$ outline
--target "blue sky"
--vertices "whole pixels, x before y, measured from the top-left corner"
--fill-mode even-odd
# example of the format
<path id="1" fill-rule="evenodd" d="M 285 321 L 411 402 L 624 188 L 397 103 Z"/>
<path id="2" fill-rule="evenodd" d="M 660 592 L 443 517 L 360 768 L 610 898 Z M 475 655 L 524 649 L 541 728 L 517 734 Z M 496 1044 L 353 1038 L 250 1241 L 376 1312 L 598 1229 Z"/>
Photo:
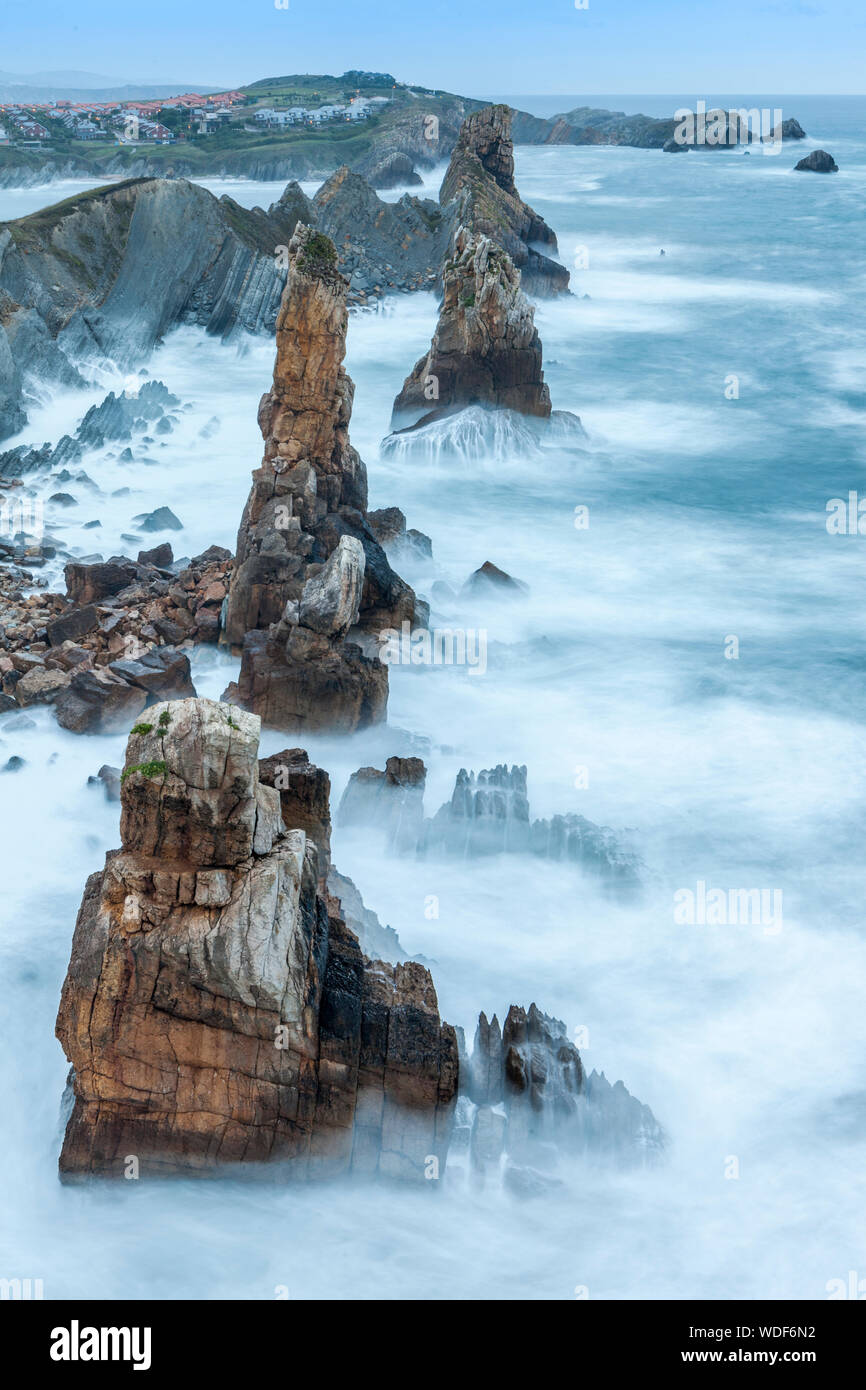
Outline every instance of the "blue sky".
<path id="1" fill-rule="evenodd" d="M 861 0 L 637 0 L 588 0 L 589 9 L 577 10 L 573 0 L 309 0 L 290 0 L 288 10 L 278 10 L 273 0 L 157 0 L 134 4 L 124 0 L 2 0 L 0 7 L 0 69 L 16 73 L 76 68 L 120 78 L 233 85 L 290 72 L 341 72 L 351 67 L 391 71 L 399 78 L 467 94 L 514 93 L 862 93 L 866 84 L 866 7 Z"/>

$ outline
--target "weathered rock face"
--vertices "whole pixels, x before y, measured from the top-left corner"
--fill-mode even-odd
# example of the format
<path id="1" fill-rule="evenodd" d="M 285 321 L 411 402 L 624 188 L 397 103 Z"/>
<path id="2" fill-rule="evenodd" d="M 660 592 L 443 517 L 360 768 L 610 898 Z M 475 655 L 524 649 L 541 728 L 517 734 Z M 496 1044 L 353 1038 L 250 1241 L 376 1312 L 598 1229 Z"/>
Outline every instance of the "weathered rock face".
<path id="1" fill-rule="evenodd" d="M 266 448 L 242 518 L 229 596 L 225 635 L 231 645 L 243 648 L 240 678 L 229 696 L 260 714 L 267 724 L 289 730 L 336 728 L 347 732 L 383 718 L 387 701 L 387 669 L 345 638 L 354 626 L 373 632 L 421 614 L 412 589 L 394 573 L 366 517 L 366 469 L 347 437 L 354 388 L 342 365 L 347 327 L 346 283 L 336 267 L 335 248 L 325 235 L 299 224 L 291 243 L 289 278 L 278 321 L 274 384 L 258 410 Z"/>
<path id="2" fill-rule="evenodd" d="M 577 1048 L 569 1041 L 564 1024 L 544 1014 L 533 1003 L 528 1011 L 512 1004 L 502 1028 L 495 1014 L 491 1022 L 481 1012 L 471 1056 L 461 1059 L 461 1110 L 455 1144 L 467 1154 L 470 1173 L 477 1182 L 498 1181 L 502 1173 L 506 1186 L 519 1196 L 531 1196 L 551 1185 L 561 1157 L 587 1154 L 595 1158 L 606 1157 L 623 1164 L 646 1164 L 659 1160 L 664 1148 L 664 1135 L 650 1109 L 631 1096 L 620 1081 L 612 1088 L 603 1076 L 586 1075 Z"/>
<path id="3" fill-rule="evenodd" d="M 284 750 L 259 761 L 259 780 L 263 784 L 279 791 L 282 816 L 285 825 L 301 829 L 317 848 L 320 880 L 327 879 L 330 866 L 330 779 L 327 772 L 311 763 L 305 750 L 295 748 Z"/>
<path id="4" fill-rule="evenodd" d="M 543 378 L 541 343 L 535 326 L 533 309 L 520 287 L 520 276 L 509 256 L 485 235 L 472 234 L 467 227 L 459 228 L 452 258 L 445 266 L 443 303 L 429 353 L 417 363 L 394 403 L 391 428 L 425 424 L 461 408 L 480 404 L 511 409 L 526 415 L 548 418 L 551 412 L 550 394 Z"/>
<path id="5" fill-rule="evenodd" d="M 303 830 L 283 827 L 279 791 L 259 780 L 257 717 L 209 701 L 195 700 L 157 705 L 130 736 L 122 782 L 122 850 L 109 854 L 105 869 L 87 880 L 56 1029 L 72 1067 L 74 1102 L 59 1163 L 63 1176 L 121 1176 L 134 1157 L 142 1176 L 207 1173 L 231 1164 L 278 1164 L 287 1175 L 305 1177 L 356 1172 L 423 1180 L 425 1162 L 432 1154 L 444 1161 L 451 1128 L 458 1064 L 455 1030 L 441 1023 L 430 975 L 417 963 L 393 966 L 368 961 L 331 900 L 318 892 L 318 852 Z"/>
<path id="6" fill-rule="evenodd" d="M 349 282 L 349 301 L 362 303 L 385 292 L 435 288 L 450 236 L 450 224 L 434 201 L 405 195 L 395 203 L 381 201 L 368 180 L 343 165 L 317 192 L 312 205 L 317 227 L 331 238 L 336 248 L 340 269 Z M 393 159 L 407 161 L 405 156 L 397 155 Z M 387 172 L 380 170 L 379 177 L 387 177 Z"/>
<path id="7" fill-rule="evenodd" d="M 0 395 L 0 418 L 19 409 L 22 380 L 30 374 L 57 376 L 60 369 L 78 379 L 70 363 L 97 350 L 128 367 L 143 358 L 174 323 L 193 322 L 223 336 L 240 325 L 252 331 L 272 328 L 283 287 L 283 274 L 276 256 L 277 247 L 288 243 L 294 224 L 295 209 L 277 204 L 274 215 L 243 208 L 229 198 L 217 199 L 203 187 L 180 179 L 133 179 L 94 190 L 6 225 L 0 233 L 0 288 L 13 306 L 0 324 L 0 340 L 13 341 L 19 380 L 6 373 L 7 395 Z M 4 379 L 5 347 L 0 344 L 0 385 Z"/>
<path id="8" fill-rule="evenodd" d="M 493 105 L 473 113 L 464 121 L 440 190 L 440 202 L 456 233 L 459 227 L 468 227 L 471 232 L 486 236 L 506 251 L 522 275 L 524 290 L 533 295 L 547 295 L 568 292 L 569 274 L 566 268 L 536 248 L 541 245 L 555 254 L 557 250 L 556 236 L 544 220 L 522 201 L 514 183 L 514 163 L 511 130 L 512 109 L 504 105 Z"/>

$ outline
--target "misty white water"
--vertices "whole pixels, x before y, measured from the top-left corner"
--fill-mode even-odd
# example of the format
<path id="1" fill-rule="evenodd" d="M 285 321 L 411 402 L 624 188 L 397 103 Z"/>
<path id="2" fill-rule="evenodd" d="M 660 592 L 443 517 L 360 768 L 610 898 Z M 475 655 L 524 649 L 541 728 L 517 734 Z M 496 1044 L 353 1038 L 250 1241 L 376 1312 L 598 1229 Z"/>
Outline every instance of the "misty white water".
<path id="1" fill-rule="evenodd" d="M 517 152 L 520 191 L 556 228 L 577 296 L 537 310 L 554 407 L 579 413 L 589 436 L 579 447 L 515 457 L 506 445 L 486 460 L 379 457 L 396 390 L 429 341 L 437 307 L 431 296 L 401 297 L 351 320 L 348 367 L 357 384 L 351 437 L 369 466 L 371 506 L 397 504 L 433 541 L 433 563 L 400 566 L 423 594 L 439 578 L 455 589 L 488 558 L 531 587 L 515 603 L 434 606 L 434 622 L 487 629 L 487 672 L 392 668 L 388 729 L 347 740 L 307 738 L 309 755 L 331 771 L 334 810 L 350 771 L 415 744 L 428 764 L 427 814 L 449 796 L 457 769 L 526 762 L 533 816 L 575 811 L 603 824 L 632 828 L 646 867 L 643 901 L 618 907 L 569 867 L 513 858 L 462 864 L 391 859 L 372 835 L 335 831 L 334 858 L 408 950 L 430 959 L 444 1017 L 473 1033 L 476 1014 L 532 1001 L 590 1034 L 583 1058 L 650 1105 L 670 1137 L 664 1166 L 625 1174 L 579 1163 L 557 1195 L 527 1203 L 435 1182 L 414 1190 L 340 1185 L 285 1190 L 225 1182 L 61 1187 L 55 1176 L 66 1065 L 52 1028 L 83 882 L 118 841 L 117 810 L 85 781 L 104 762 L 121 763 L 123 738 L 71 736 L 38 710 L 35 730 L 0 734 L 0 765 L 17 753 L 28 765 L 0 780 L 4 811 L 2 1144 L 2 1274 L 43 1279 L 46 1295 L 270 1298 L 281 1284 L 295 1297 L 571 1298 L 579 1285 L 598 1297 L 826 1297 L 826 1283 L 864 1265 L 862 1175 L 866 1151 L 866 966 L 860 862 L 864 823 L 863 538 L 828 535 L 825 503 L 863 485 L 866 273 L 860 250 L 866 147 L 846 131 L 832 145 L 843 171 L 831 180 L 791 174 L 793 159 L 558 148 Z M 190 329 L 172 334 L 147 368 L 180 398 L 176 431 L 126 466 L 100 452 L 82 463 L 102 495 L 66 483 L 80 506 L 48 517 L 77 552 L 128 550 L 134 514 L 169 504 L 185 526 L 170 538 L 178 555 L 233 542 L 250 475 L 262 452 L 254 411 L 272 371 L 273 345 L 262 340 L 223 346 Z M 781 891 L 783 927 L 677 924 L 673 895 L 702 881 L 710 888 Z M 104 391 L 49 400 L 15 442 L 57 440 Z M 202 651 L 194 675 L 200 693 L 218 697 L 236 664 Z M 263 207 L 281 191 L 277 185 L 249 193 Z M 265 734 L 265 754 L 298 739 Z M 575 507 L 589 507 L 589 529 L 575 528 Z M 724 395 L 730 374 L 739 377 L 739 399 Z"/>

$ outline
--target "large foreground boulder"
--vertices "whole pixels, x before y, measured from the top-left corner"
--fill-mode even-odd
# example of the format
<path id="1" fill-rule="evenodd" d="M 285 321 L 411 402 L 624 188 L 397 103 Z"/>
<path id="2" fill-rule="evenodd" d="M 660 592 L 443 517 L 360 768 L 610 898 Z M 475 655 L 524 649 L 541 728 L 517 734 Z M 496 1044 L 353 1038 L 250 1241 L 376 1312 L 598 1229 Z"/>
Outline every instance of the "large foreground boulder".
<path id="1" fill-rule="evenodd" d="M 333 899 L 319 892 L 318 849 L 303 829 L 284 827 L 279 790 L 259 780 L 257 717 L 211 701 L 193 700 L 156 705 L 130 736 L 122 778 L 121 846 L 86 883 L 56 1028 L 72 1067 L 73 1108 L 59 1161 L 62 1176 L 104 1175 L 202 1174 L 241 1163 L 304 1178 L 353 1171 L 422 1181 L 430 1158 L 445 1161 L 457 1083 L 457 1045 L 454 1030 L 440 1021 L 433 983 L 422 965 L 368 962 Z"/>

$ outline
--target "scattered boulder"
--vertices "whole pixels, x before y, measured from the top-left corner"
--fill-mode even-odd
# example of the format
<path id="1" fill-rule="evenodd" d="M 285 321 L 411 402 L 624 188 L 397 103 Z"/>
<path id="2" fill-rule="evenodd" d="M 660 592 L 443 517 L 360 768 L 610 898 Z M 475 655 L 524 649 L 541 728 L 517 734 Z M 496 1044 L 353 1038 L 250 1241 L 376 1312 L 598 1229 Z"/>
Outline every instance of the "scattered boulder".
<path id="1" fill-rule="evenodd" d="M 569 1041 L 564 1024 L 540 1011 L 533 1003 L 528 1010 L 512 1004 L 501 1029 L 496 1014 L 489 1023 L 485 1013 L 480 1014 L 471 1056 L 461 1056 L 461 1092 L 469 1103 L 463 1110 L 464 1144 L 468 1151 L 471 1176 L 477 1186 L 500 1181 L 515 1195 L 525 1198 L 548 1192 L 562 1157 L 584 1155 L 608 1159 L 625 1166 L 647 1166 L 660 1161 L 665 1149 L 665 1135 L 650 1109 L 631 1096 L 620 1081 L 612 1088 L 602 1075 L 586 1074 L 577 1048 Z"/>
<path id="2" fill-rule="evenodd" d="M 368 766 L 352 774 L 340 802 L 337 817 L 340 827 L 373 826 L 384 831 L 388 845 L 402 851 L 416 849 L 422 834 L 424 789 L 426 782 L 426 769 L 423 761 L 416 757 L 392 757 L 387 760 L 384 772 Z"/>
<path id="3" fill-rule="evenodd" d="M 106 764 L 101 767 L 96 775 L 88 778 L 88 785 L 101 785 L 107 801 L 113 803 L 120 801 L 121 790 L 121 769 Z"/>
<path id="4" fill-rule="evenodd" d="M 25 708 L 30 705 L 39 703 L 50 704 L 54 703 L 59 695 L 69 687 L 71 677 L 62 671 L 45 669 L 44 667 L 35 667 L 20 678 L 15 687 L 15 699 L 18 705 Z"/>
<path id="5" fill-rule="evenodd" d="M 808 171 L 822 173 L 829 173 L 838 172 L 838 166 L 831 154 L 823 150 L 815 150 L 795 164 L 795 171 Z"/>
<path id="6" fill-rule="evenodd" d="M 461 589 L 461 596 L 474 598 L 481 597 L 487 593 L 494 592 L 500 595 L 511 595 L 516 596 L 528 593 L 528 586 L 523 582 L 515 579 L 488 560 L 469 577 Z"/>
<path id="7" fill-rule="evenodd" d="M 172 565 L 174 560 L 172 547 L 169 542 L 164 542 L 149 550 L 141 550 L 138 555 L 138 564 L 160 568 L 168 568 Z M 225 552 L 223 558 L 229 558 L 229 552 Z"/>
<path id="8" fill-rule="evenodd" d="M 132 519 L 137 525 L 139 530 L 146 532 L 157 532 L 167 530 L 182 530 L 184 526 L 168 506 L 162 506 L 147 514 L 140 514 Z"/>
<path id="9" fill-rule="evenodd" d="M 146 692 L 138 686 L 132 686 L 104 671 L 83 670 L 75 672 L 54 701 L 57 720 L 61 727 L 76 733 L 114 733 L 126 731 L 145 707 L 147 700 Z"/>
<path id="10" fill-rule="evenodd" d="M 91 603 L 86 605 L 72 608 L 66 613 L 59 616 L 48 623 L 46 629 L 49 643 L 53 647 L 60 647 L 65 642 L 70 641 L 75 642 L 98 627 L 99 617 L 96 607 Z"/>

